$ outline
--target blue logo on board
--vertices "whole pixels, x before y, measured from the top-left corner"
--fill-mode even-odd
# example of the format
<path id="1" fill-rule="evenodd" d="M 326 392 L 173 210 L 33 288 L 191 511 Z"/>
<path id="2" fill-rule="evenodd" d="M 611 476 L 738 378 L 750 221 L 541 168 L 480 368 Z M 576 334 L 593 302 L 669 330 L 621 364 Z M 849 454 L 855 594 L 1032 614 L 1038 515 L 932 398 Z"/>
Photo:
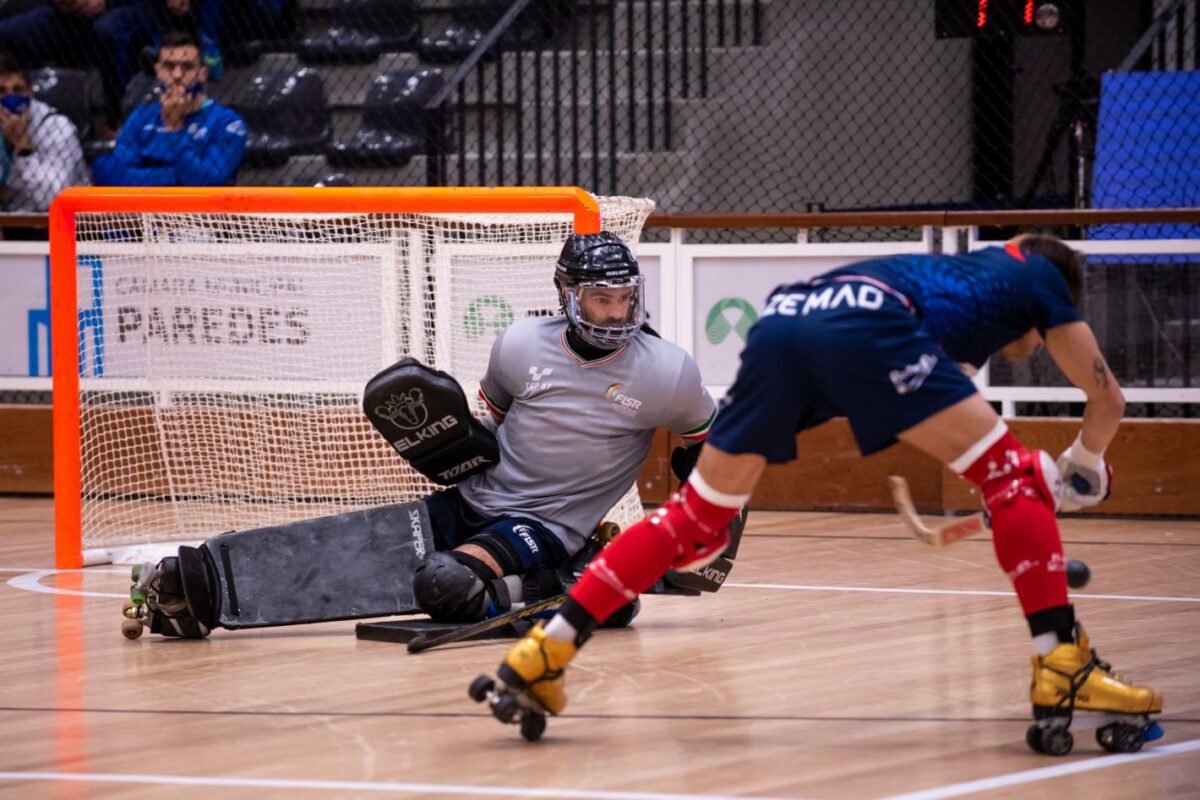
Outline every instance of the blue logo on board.
<path id="1" fill-rule="evenodd" d="M 78 268 L 87 269 L 90 280 L 90 306 L 78 309 L 78 369 L 81 377 L 95 377 L 104 375 L 103 267 L 102 260 L 96 256 L 81 256 L 78 260 Z M 28 347 L 28 367 L 30 376 L 50 375 L 52 371 L 50 272 L 49 261 L 47 256 L 45 271 L 46 299 L 45 307 L 29 309 L 27 313 Z M 41 371 L 42 353 L 41 345 L 44 333 L 46 372 Z"/>

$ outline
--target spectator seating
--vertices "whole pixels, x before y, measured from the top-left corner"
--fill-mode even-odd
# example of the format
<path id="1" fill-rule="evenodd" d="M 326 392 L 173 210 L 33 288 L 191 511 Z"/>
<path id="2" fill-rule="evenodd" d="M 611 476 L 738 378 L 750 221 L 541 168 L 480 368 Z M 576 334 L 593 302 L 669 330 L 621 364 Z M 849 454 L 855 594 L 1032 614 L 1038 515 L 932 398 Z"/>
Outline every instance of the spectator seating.
<path id="1" fill-rule="evenodd" d="M 316 171 L 308 170 L 301 170 L 299 174 L 291 176 L 287 181 L 287 185 L 298 187 L 351 187 L 356 185 L 346 174 L 325 169 Z"/>
<path id="2" fill-rule="evenodd" d="M 423 182 L 430 135 L 445 135 L 429 119 L 424 107 L 450 77 L 428 62 L 450 62 L 466 57 L 507 10 L 512 0 L 226 0 L 223 10 L 227 24 L 222 44 L 231 67 L 221 79 L 208 82 L 208 95 L 242 113 L 250 130 L 243 181 L 326 183 L 325 178 L 348 179 L 356 185 L 375 185 L 382 181 Z M 36 95 L 61 110 L 78 126 L 87 161 L 115 149 L 114 130 L 103 123 L 99 72 L 47 67 L 30 72 Z M 548 6 L 517 20 L 502 44 L 506 50 L 545 40 L 565 0 L 543 0 Z M 136 106 L 154 99 L 153 49 L 141 53 L 141 71 L 133 74 L 118 108 L 122 122 Z M 9 7 L 39 5 L 47 0 L 0 0 L 0 16 Z M 330 63 L 319 71 L 305 65 L 304 59 Z M 421 39 L 422 30 L 443 34 Z"/>
<path id="3" fill-rule="evenodd" d="M 452 0 L 449 12 L 451 21 L 442 32 L 421 38 L 417 51 L 422 60 L 431 63 L 451 63 L 461 60 L 470 54 L 486 34 L 500 19 L 508 9 L 509 3 L 498 0 Z M 501 43 L 505 48 L 522 49 L 547 40 L 549 33 L 544 27 L 551 2 L 542 5 L 530 4 L 508 31 Z"/>
<path id="4" fill-rule="evenodd" d="M 307 63 L 365 63 L 375 59 L 384 52 L 412 51 L 421 35 L 421 19 L 413 0 L 336 0 L 334 19 L 338 23 L 321 33 L 301 39 L 297 48 L 298 56 Z"/>
<path id="5" fill-rule="evenodd" d="M 326 148 L 327 163 L 337 167 L 405 166 L 413 155 L 426 152 L 426 141 L 432 131 L 424 108 L 445 82 L 439 69 L 393 70 L 376 78 L 368 94 L 363 111 L 361 128 L 348 140 L 334 142 Z"/>
<path id="6" fill-rule="evenodd" d="M 137 106 L 157 99 L 156 89 L 157 80 L 153 73 L 140 72 L 135 74 L 126 87 L 121 104 L 121 118 L 123 122 Z"/>
<path id="7" fill-rule="evenodd" d="M 331 126 L 330 112 L 325 102 L 324 84 L 318 71 L 310 67 L 293 70 L 269 70 L 254 76 L 236 107 L 246 121 L 249 131 L 245 163 L 254 166 L 280 166 L 293 155 L 318 152 L 330 136 Z"/>
<path id="8" fill-rule="evenodd" d="M 234 67 L 252 64 L 266 53 L 290 51 L 294 49 L 294 38 L 299 22 L 299 0 L 280 0 L 276 4 L 266 0 L 243 0 L 239 3 L 225 2 L 222 8 L 223 18 L 223 50 L 226 63 Z M 273 6 L 277 8 L 278 14 L 264 13 Z"/>
<path id="9" fill-rule="evenodd" d="M 154 76 L 145 72 L 139 72 L 134 74 L 124 91 L 121 103 L 121 124 L 125 121 L 136 107 L 142 104 L 156 99 L 156 80 Z M 100 155 L 112 153 L 115 149 L 116 139 L 96 138 L 84 141 L 83 148 L 85 157 L 90 164 Z"/>
<path id="10" fill-rule="evenodd" d="M 88 73 L 83 70 L 54 67 L 43 67 L 30 73 L 29 79 L 35 97 L 51 106 L 67 117 L 75 126 L 82 141 L 90 135 L 92 128 L 89 103 L 90 97 L 90 86 Z"/>

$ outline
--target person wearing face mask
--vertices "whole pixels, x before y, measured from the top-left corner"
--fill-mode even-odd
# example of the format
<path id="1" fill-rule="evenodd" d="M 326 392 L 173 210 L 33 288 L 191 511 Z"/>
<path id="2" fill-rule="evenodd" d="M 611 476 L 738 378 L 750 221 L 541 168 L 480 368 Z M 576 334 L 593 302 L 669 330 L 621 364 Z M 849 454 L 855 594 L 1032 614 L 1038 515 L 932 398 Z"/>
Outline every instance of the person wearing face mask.
<path id="1" fill-rule="evenodd" d="M 201 46 L 202 54 L 213 81 L 220 77 L 223 61 L 218 43 L 221 32 L 223 1 L 219 0 L 51 0 L 46 3 L 0 21 L 0 51 L 10 52 L 27 64 L 54 64 L 79 68 L 94 68 L 99 71 L 104 93 L 104 114 L 106 127 L 115 128 L 120 120 L 122 94 L 138 67 L 138 54 L 144 46 L 157 47 L 167 32 L 179 30 L 191 33 Z"/>
<path id="2" fill-rule="evenodd" d="M 0 52 L 0 132 L 3 136 L 0 161 L 0 176 L 5 189 L 3 208 L 7 211 L 40 212 L 48 209 L 51 201 L 58 192 L 69 186 L 87 183 L 87 172 L 76 127 L 68 118 L 49 105 L 33 98 L 28 76 L 11 55 Z"/>
<path id="3" fill-rule="evenodd" d="M 205 87 L 208 71 L 196 40 L 182 31 L 164 34 L 156 65 L 158 99 L 138 106 L 130 115 L 119 134 L 114 152 L 97 159 L 92 168 L 95 185 L 154 186 L 217 186 L 231 183 L 245 153 L 247 130 L 244 120 L 234 111 L 207 97 Z"/>

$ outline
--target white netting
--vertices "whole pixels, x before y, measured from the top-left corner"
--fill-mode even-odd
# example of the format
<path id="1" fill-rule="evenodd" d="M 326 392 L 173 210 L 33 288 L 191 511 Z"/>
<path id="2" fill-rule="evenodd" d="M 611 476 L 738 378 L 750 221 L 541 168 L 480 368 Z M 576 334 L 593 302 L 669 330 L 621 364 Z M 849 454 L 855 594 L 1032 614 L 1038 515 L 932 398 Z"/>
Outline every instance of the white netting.
<path id="1" fill-rule="evenodd" d="M 117 546 L 202 539 L 209 535 L 417 498 L 434 488 L 400 459 L 363 416 L 359 404 L 365 380 L 407 354 L 455 375 L 473 399 L 496 331 L 527 315 L 558 313 L 552 278 L 554 260 L 573 222 L 567 215 L 368 215 L 112 214 L 77 214 L 79 270 L 82 521 L 83 549 L 104 552 Z M 627 198 L 600 198 L 603 226 L 635 246 L 652 202 Z M 643 514 L 636 488 L 615 508 L 612 518 L 624 526 Z"/>

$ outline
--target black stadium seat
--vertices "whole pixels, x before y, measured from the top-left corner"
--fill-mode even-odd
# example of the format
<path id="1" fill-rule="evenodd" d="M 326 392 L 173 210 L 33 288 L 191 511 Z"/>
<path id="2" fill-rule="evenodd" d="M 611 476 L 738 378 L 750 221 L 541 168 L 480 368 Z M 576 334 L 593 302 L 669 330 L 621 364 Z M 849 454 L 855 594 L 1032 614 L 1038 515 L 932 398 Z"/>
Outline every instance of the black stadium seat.
<path id="1" fill-rule="evenodd" d="M 86 139 L 92 130 L 89 103 L 90 98 L 88 74 L 83 70 L 54 67 L 43 67 L 30 73 L 29 77 L 34 97 L 51 106 L 69 119 L 76 127 L 81 140 Z"/>
<path id="2" fill-rule="evenodd" d="M 343 173 L 330 171 L 327 169 L 314 172 L 307 171 L 297 175 L 289 176 L 285 185 L 297 187 L 351 187 L 355 185 L 349 177 Z"/>
<path id="3" fill-rule="evenodd" d="M 253 166 L 281 166 L 294 154 L 317 153 L 330 136 L 331 116 L 325 101 L 324 84 L 318 71 L 310 68 L 271 70 L 254 76 L 237 105 L 249 128 L 246 163 Z"/>
<path id="4" fill-rule="evenodd" d="M 413 0 L 335 0 L 333 17 L 338 23 L 320 34 L 303 38 L 296 49 L 302 61 L 310 63 L 363 63 L 373 61 L 383 53 L 413 51 L 421 35 L 421 20 Z"/>
<path id="5" fill-rule="evenodd" d="M 502 0 L 452 0 L 449 9 L 450 21 L 445 29 L 433 35 L 423 37 L 417 49 L 420 59 L 430 63 L 448 63 L 458 61 L 469 55 L 506 12 L 510 4 Z M 552 20 L 561 15 L 561 5 L 546 0 L 545 5 L 531 4 L 520 14 L 501 39 L 500 47 L 490 49 L 489 57 L 495 58 L 499 50 L 535 49 L 550 41 L 553 31 Z"/>
<path id="6" fill-rule="evenodd" d="M 326 148 L 326 159 L 331 165 L 341 167 L 364 166 L 404 166 L 415 155 L 424 152 L 428 129 L 425 106 L 443 85 L 443 73 L 438 69 L 393 70 L 376 78 L 364 103 L 362 126 L 348 141 L 337 141 Z"/>
<path id="7" fill-rule="evenodd" d="M 121 117 L 123 123 L 137 106 L 157 99 L 156 88 L 158 84 L 156 77 L 152 73 L 138 72 L 131 79 L 125 89 L 121 104 Z"/>

